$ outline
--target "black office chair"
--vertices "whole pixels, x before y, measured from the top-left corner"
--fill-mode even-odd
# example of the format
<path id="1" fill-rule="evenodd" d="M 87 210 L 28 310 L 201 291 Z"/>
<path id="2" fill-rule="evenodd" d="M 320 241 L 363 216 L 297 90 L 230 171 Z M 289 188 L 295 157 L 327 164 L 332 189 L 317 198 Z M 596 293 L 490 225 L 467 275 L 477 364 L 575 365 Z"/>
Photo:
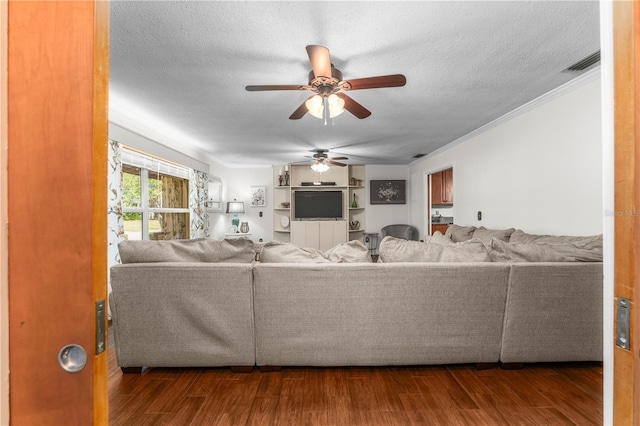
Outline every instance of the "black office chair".
<path id="1" fill-rule="evenodd" d="M 415 226 L 404 224 L 393 224 L 385 226 L 381 230 L 381 234 L 383 238 L 386 236 L 390 236 L 403 239 L 417 241 L 419 240 L 419 234 L 418 230 Z"/>

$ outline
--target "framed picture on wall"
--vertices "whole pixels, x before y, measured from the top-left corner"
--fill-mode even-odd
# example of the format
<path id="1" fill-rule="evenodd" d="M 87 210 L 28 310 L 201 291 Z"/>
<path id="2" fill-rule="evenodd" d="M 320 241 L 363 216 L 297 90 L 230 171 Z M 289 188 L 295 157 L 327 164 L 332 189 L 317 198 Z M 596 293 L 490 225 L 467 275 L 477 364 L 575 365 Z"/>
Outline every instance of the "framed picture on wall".
<path id="1" fill-rule="evenodd" d="M 406 180 L 370 180 L 370 204 L 406 204 Z"/>
<path id="2" fill-rule="evenodd" d="M 252 186 L 250 194 L 251 202 L 251 207 L 266 207 L 267 203 L 266 192 L 266 186 Z"/>

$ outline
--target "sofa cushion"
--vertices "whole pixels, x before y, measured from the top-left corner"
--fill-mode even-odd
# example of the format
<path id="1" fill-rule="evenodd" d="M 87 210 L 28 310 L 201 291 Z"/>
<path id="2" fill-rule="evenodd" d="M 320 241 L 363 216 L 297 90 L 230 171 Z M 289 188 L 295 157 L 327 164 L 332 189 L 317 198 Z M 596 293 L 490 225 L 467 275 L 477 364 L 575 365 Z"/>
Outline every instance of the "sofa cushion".
<path id="1" fill-rule="evenodd" d="M 519 243 L 521 242 L 510 243 L 494 238 L 491 243 L 491 247 L 489 252 L 492 262 L 566 262 L 571 260 L 554 250 L 553 248 L 546 245 L 541 245 L 533 243 Z"/>
<path id="2" fill-rule="evenodd" d="M 603 240 L 602 234 L 590 236 L 564 236 L 529 234 L 517 228 L 510 236 L 509 242 L 517 242 L 530 243 L 534 242 L 538 243 L 559 244 L 563 244 L 567 243 L 587 249 L 593 249 L 602 248 Z"/>
<path id="3" fill-rule="evenodd" d="M 492 242 L 492 238 L 496 238 L 503 241 L 508 242 L 510 241 L 510 236 L 515 230 L 515 228 L 501 229 L 488 229 L 482 226 L 473 231 L 473 238 L 479 239 L 488 247 L 490 247 Z"/>
<path id="4" fill-rule="evenodd" d="M 491 249 L 489 253 L 492 261 L 497 262 L 602 262 L 602 249 L 590 249 L 567 243 L 561 244 L 526 242 L 504 242 L 494 237 L 491 244 Z"/>
<path id="5" fill-rule="evenodd" d="M 462 226 L 451 224 L 447 229 L 445 235 L 449 236 L 453 242 L 461 242 L 466 241 L 472 238 L 473 234 L 477 227 L 471 226 Z"/>
<path id="6" fill-rule="evenodd" d="M 303 248 L 291 243 L 283 243 L 276 241 L 272 241 L 264 244 L 261 252 L 260 259 L 260 263 L 327 263 L 329 262 L 321 251 L 313 248 Z"/>
<path id="7" fill-rule="evenodd" d="M 440 231 L 436 231 L 433 235 L 425 237 L 424 242 L 427 243 L 443 245 L 449 245 L 454 244 L 449 235 L 443 235 Z"/>
<path id="8" fill-rule="evenodd" d="M 338 263 L 345 263 L 370 262 L 372 261 L 369 249 L 359 241 L 353 240 L 348 242 L 342 243 L 330 249 L 324 253 L 324 257 L 331 262 Z"/>
<path id="9" fill-rule="evenodd" d="M 386 237 L 380 242 L 379 253 L 379 261 L 383 263 L 406 262 L 489 262 L 490 258 L 486 246 L 479 240 L 470 240 L 457 244 L 445 245 L 403 240 L 390 237 Z"/>
<path id="10" fill-rule="evenodd" d="M 118 247 L 122 263 L 185 262 L 235 263 L 250 263 L 255 259 L 255 254 L 252 241 L 246 238 L 238 238 L 236 239 L 215 240 L 205 239 L 177 240 L 149 241 L 145 240 L 126 240 L 119 243 Z"/>

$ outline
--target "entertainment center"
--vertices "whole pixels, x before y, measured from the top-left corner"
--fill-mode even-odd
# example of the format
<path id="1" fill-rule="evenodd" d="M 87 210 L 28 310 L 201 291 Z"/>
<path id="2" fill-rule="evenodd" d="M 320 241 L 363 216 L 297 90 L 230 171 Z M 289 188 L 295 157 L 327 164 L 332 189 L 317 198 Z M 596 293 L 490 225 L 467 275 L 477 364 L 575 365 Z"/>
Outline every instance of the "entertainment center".
<path id="1" fill-rule="evenodd" d="M 352 240 L 363 241 L 365 229 L 365 167 L 361 165 L 348 165 L 344 167 L 333 166 L 325 172 L 319 173 L 312 170 L 306 163 L 305 165 L 281 165 L 273 167 L 274 183 L 274 240 L 293 243 L 300 246 L 327 250 L 338 244 Z"/>

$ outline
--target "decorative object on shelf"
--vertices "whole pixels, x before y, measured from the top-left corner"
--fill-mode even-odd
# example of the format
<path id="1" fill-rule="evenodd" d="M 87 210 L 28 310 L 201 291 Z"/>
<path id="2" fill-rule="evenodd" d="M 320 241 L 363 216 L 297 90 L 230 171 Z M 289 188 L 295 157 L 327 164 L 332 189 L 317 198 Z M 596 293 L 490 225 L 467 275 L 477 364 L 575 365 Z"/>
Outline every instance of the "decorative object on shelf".
<path id="1" fill-rule="evenodd" d="M 289 217 L 287 216 L 283 216 L 280 221 L 280 223 L 283 229 L 287 229 L 289 227 L 290 221 Z"/>
<path id="2" fill-rule="evenodd" d="M 289 173 L 288 171 L 289 170 L 285 171 L 284 178 L 285 186 L 289 186 L 290 184 L 289 179 L 290 181 Z"/>
<path id="3" fill-rule="evenodd" d="M 283 179 L 282 172 L 280 172 L 278 180 L 279 180 L 279 186 L 283 186 Z"/>
<path id="4" fill-rule="evenodd" d="M 351 230 L 358 230 L 360 226 L 360 222 L 356 220 L 357 221 L 350 221 L 349 224 Z"/>
<path id="5" fill-rule="evenodd" d="M 229 227 L 228 232 L 230 234 L 234 234 L 238 232 L 238 228 L 237 225 L 233 225 Z"/>
<path id="6" fill-rule="evenodd" d="M 249 227 L 248 222 L 241 222 L 240 231 L 241 233 L 245 233 L 245 234 L 249 232 Z"/>
<path id="7" fill-rule="evenodd" d="M 237 202 L 235 198 L 233 202 L 227 202 L 227 206 L 226 213 L 228 214 L 232 214 L 231 224 L 236 228 L 236 233 L 240 222 L 238 213 L 245 213 L 244 206 L 244 202 Z"/>
<path id="8" fill-rule="evenodd" d="M 353 199 L 351 205 L 352 208 L 358 208 L 358 204 L 356 194 L 354 191 L 353 195 Z"/>
<path id="9" fill-rule="evenodd" d="M 267 205 L 266 192 L 266 186 L 252 186 L 250 191 L 251 199 L 251 207 L 264 207 Z"/>
<path id="10" fill-rule="evenodd" d="M 406 204 L 406 180 L 370 180 L 370 204 Z"/>
<path id="11" fill-rule="evenodd" d="M 290 206 L 290 202 L 286 201 L 288 202 L 282 202 L 281 205 L 283 208 L 289 208 Z"/>
<path id="12" fill-rule="evenodd" d="M 352 186 L 356 186 L 356 179 L 353 177 L 351 177 L 349 181 L 349 185 Z"/>

